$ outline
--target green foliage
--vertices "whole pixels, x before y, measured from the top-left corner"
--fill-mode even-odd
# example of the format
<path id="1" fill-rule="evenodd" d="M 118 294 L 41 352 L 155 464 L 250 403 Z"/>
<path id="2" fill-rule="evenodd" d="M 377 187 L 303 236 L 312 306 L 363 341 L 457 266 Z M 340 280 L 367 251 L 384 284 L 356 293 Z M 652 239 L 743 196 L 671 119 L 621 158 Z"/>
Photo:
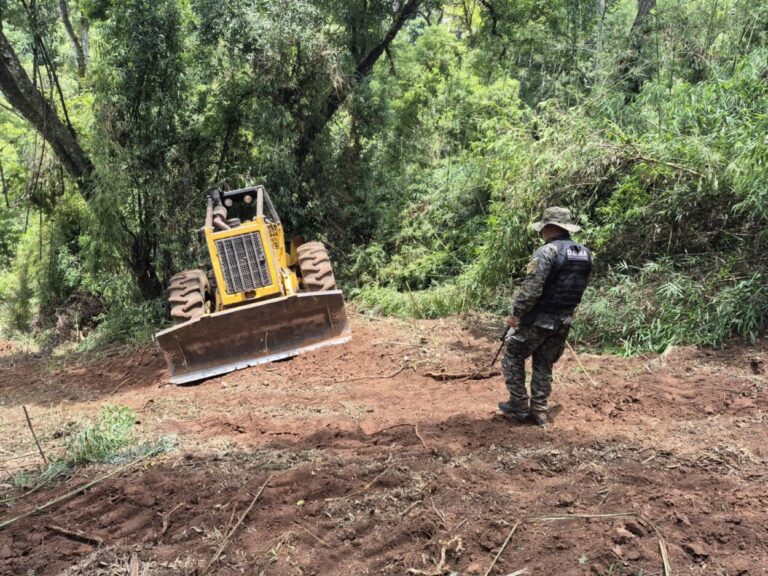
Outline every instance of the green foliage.
<path id="1" fill-rule="evenodd" d="M 605 282 L 588 292 L 579 314 L 580 323 L 576 324 L 576 337 L 588 343 L 629 353 L 648 351 L 662 352 L 667 346 L 686 344 L 717 345 L 735 334 L 751 341 L 763 330 L 768 307 L 768 290 L 763 273 L 756 272 L 740 278 L 733 278 L 731 265 L 722 264 L 720 270 L 710 271 L 705 261 L 689 261 L 683 266 L 675 266 L 670 260 L 662 260 L 644 265 L 639 271 L 631 271 L 626 265 L 609 273 Z M 703 271 L 710 272 L 705 277 L 700 276 Z"/>
<path id="2" fill-rule="evenodd" d="M 765 161 L 766 51 L 752 44 L 743 56 L 725 41 L 713 48 L 706 76 L 691 84 L 682 52 L 672 51 L 672 62 L 648 79 L 634 102 L 628 104 L 616 87 L 601 83 L 590 96 L 561 74 L 557 81 L 572 91 L 543 102 L 538 94 L 535 114 L 519 103 L 506 103 L 501 109 L 514 112 L 509 121 L 498 115 L 468 141 L 465 132 L 457 139 L 448 127 L 467 90 L 491 90 L 487 79 L 454 83 L 449 104 L 440 100 L 441 79 L 470 61 L 469 70 L 476 75 L 486 54 L 439 43 L 439 59 L 425 51 L 441 33 L 426 31 L 404 49 L 418 54 L 414 61 L 428 64 L 431 77 L 420 85 L 424 73 L 410 77 L 410 68 L 390 79 L 391 70 L 379 69 L 393 119 L 391 126 L 414 130 L 408 141 L 383 138 L 384 150 L 391 150 L 386 168 L 402 175 L 408 185 L 398 204 L 384 213 L 398 216 L 394 222 L 382 220 L 379 241 L 359 251 L 352 270 L 362 287 L 357 296 L 368 310 L 419 315 L 419 302 L 429 316 L 480 306 L 501 312 L 508 305 L 512 286 L 538 242 L 527 227 L 548 204 L 569 205 L 586 228 L 582 238 L 597 251 L 597 271 L 576 336 L 599 346 L 635 352 L 683 343 L 717 344 L 734 335 L 752 339 L 766 327 L 764 295 L 760 287 L 766 241 Z M 485 192 L 475 220 L 456 221 L 462 210 L 450 200 L 460 197 L 462 178 L 437 180 L 444 166 L 479 167 L 476 180 Z M 632 15 L 620 6 L 609 6 L 605 34 Z M 712 13 L 710 34 L 726 39 L 721 13 Z M 700 15 L 678 8 L 671 16 L 700 25 Z M 536 82 L 527 77 L 527 100 L 547 68 L 542 66 Z M 472 113 L 461 109 L 462 127 L 473 126 Z M 392 89 L 402 75 L 406 80 L 402 94 Z M 432 207 L 440 208 L 443 220 L 435 219 Z M 427 126 L 420 125 L 419 113 L 430 119 Z M 396 62 L 409 62 L 402 54 Z"/>
<path id="3" fill-rule="evenodd" d="M 134 304 L 128 299 L 118 298 L 108 310 L 99 319 L 98 327 L 82 339 L 77 346 L 77 351 L 87 351 L 97 349 L 106 345 L 119 342 L 140 343 L 149 341 L 159 325 L 168 316 L 168 306 L 165 300 L 155 300 Z"/>
<path id="4" fill-rule="evenodd" d="M 77 466 L 98 463 L 121 464 L 128 461 L 169 451 L 175 446 L 174 438 L 162 437 L 156 440 L 139 443 L 135 430 L 136 414 L 126 406 L 108 405 L 102 409 L 96 420 L 84 420 L 79 424 L 79 428 L 70 437 L 63 455 L 50 461 L 47 467 L 37 472 L 23 471 L 12 477 L 12 483 L 16 486 L 29 489 L 43 486 L 68 473 Z"/>
<path id="5" fill-rule="evenodd" d="M 202 221 L 205 190 L 261 181 L 271 190 L 288 230 L 329 244 L 338 278 L 365 310 L 431 318 L 473 307 L 505 313 L 516 281 L 539 241 L 528 227 L 548 204 L 569 205 L 585 229 L 581 238 L 597 251 L 596 272 L 575 335 L 592 345 L 632 352 L 686 342 L 717 344 L 732 336 L 751 338 L 765 330 L 764 278 L 768 220 L 768 116 L 768 5 L 757 0 L 662 2 L 638 24 L 636 0 L 608 0 L 603 4 L 564 1 L 426 2 L 381 54 L 371 75 L 356 69 L 381 42 L 402 4 L 388 1 L 140 0 L 87 0 L 71 6 L 75 23 L 91 18 L 88 74 L 79 78 L 55 2 L 46 0 L 30 11 L 14 0 L 3 3 L 4 31 L 63 118 L 65 112 L 95 168 L 86 194 L 65 178 L 50 150 L 20 117 L 0 107 L 0 162 L 3 197 L 0 206 L 0 295 L 5 333 L 50 332 L 52 316 L 79 301 L 96 297 L 107 306 L 99 325 L 80 345 L 88 349 L 114 340 L 143 338 L 164 313 L 163 285 L 174 272 L 198 264 L 191 233 Z M 50 63 L 40 57 L 41 40 L 50 54 Z"/>
<path id="6" fill-rule="evenodd" d="M 85 423 L 84 427 L 70 438 L 67 449 L 67 462 L 73 465 L 83 463 L 100 462 L 112 456 L 120 449 L 128 445 L 133 439 L 133 430 L 136 419 L 135 412 L 124 406 L 108 406 L 103 408 L 99 416 L 95 421 Z"/>
<path id="7" fill-rule="evenodd" d="M 352 293 L 361 310 L 377 315 L 390 315 L 402 317 L 433 318 L 446 316 L 466 307 L 465 293 L 453 284 L 434 285 L 428 289 L 417 292 L 407 291 L 398 291 L 392 288 L 373 285 L 357 290 L 353 290 Z"/>

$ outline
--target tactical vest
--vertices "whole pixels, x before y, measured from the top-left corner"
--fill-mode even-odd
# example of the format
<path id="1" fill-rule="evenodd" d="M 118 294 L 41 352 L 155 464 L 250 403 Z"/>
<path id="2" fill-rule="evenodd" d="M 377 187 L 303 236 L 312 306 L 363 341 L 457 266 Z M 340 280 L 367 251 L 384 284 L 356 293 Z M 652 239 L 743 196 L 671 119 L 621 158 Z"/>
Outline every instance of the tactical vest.
<path id="1" fill-rule="evenodd" d="M 558 254 L 546 281 L 541 296 L 531 312 L 555 314 L 572 313 L 580 302 L 587 285 L 592 268 L 592 256 L 588 248 L 569 239 L 561 239 L 551 241 L 558 249 Z"/>

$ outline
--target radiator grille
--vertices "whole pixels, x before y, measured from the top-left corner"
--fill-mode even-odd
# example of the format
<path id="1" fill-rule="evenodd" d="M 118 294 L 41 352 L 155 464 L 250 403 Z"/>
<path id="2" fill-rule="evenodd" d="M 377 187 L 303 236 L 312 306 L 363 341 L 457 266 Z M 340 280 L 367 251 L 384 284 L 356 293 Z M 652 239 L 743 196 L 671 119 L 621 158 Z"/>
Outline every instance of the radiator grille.
<path id="1" fill-rule="evenodd" d="M 226 284 L 226 290 L 228 294 L 234 294 L 259 288 L 272 284 L 261 237 L 258 232 L 216 240 L 216 246 L 220 264 Z"/>

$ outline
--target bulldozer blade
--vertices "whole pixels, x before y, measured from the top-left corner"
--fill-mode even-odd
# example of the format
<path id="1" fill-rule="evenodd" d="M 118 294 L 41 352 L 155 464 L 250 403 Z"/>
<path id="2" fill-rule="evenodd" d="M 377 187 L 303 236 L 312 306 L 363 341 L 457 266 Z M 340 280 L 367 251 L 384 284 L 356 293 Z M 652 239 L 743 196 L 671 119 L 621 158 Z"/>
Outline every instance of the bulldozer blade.
<path id="1" fill-rule="evenodd" d="M 346 343 L 351 336 L 341 291 L 308 292 L 259 302 L 206 315 L 158 332 L 155 339 L 164 355 L 169 369 L 169 382 L 176 384 L 189 383 L 262 363 L 283 359 L 326 346 Z"/>

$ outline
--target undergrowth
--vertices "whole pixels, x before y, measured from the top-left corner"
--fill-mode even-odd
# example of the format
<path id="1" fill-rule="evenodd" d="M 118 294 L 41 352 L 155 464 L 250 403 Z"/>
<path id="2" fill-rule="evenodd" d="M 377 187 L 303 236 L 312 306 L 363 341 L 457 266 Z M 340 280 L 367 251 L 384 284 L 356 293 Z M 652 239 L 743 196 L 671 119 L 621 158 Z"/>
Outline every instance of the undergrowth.
<path id="1" fill-rule="evenodd" d="M 98 326 L 77 344 L 77 351 L 82 352 L 93 350 L 112 343 L 143 343 L 149 341 L 163 318 L 167 317 L 167 303 L 162 300 L 153 300 L 136 304 L 124 303 L 113 307 L 100 317 Z"/>
<path id="2" fill-rule="evenodd" d="M 12 478 L 12 484 L 23 489 L 37 489 L 69 473 L 78 466 L 95 463 L 120 464 L 141 457 L 149 456 L 170 451 L 175 443 L 171 437 L 164 437 L 148 442 L 138 442 L 138 437 L 135 431 L 136 414 L 128 407 L 111 405 L 103 408 L 96 420 L 86 420 L 81 423 L 79 429 L 70 435 L 64 454 L 51 459 L 44 469 L 37 471 L 24 471 L 17 474 Z"/>
<path id="3" fill-rule="evenodd" d="M 734 279 L 726 266 L 715 270 L 698 268 L 695 261 L 676 266 L 670 259 L 645 264 L 637 271 L 624 264 L 609 272 L 601 282 L 587 291 L 573 333 L 576 340 L 610 351 L 631 354 L 647 351 L 661 352 L 669 346 L 688 344 L 717 346 L 734 336 L 753 342 L 762 332 L 768 311 L 768 284 L 764 275 L 758 271 Z"/>

